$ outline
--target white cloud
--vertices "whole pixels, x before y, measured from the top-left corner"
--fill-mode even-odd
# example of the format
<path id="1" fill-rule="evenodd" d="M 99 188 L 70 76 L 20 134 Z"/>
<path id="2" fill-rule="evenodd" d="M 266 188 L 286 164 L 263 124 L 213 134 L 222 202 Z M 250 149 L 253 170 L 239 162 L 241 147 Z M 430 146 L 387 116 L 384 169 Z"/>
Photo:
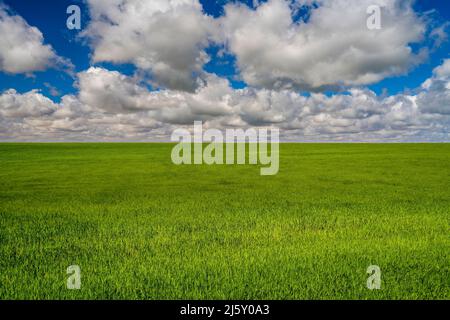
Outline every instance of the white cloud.
<path id="1" fill-rule="evenodd" d="M 417 103 L 422 111 L 422 112 L 434 114 L 450 115 L 450 59 L 446 59 L 441 65 L 434 69 L 432 77 L 426 80 L 422 86 L 423 90 L 417 96 Z"/>
<path id="2" fill-rule="evenodd" d="M 57 109 L 57 105 L 55 104 L 49 99 L 36 90 L 31 91 L 24 94 L 18 94 L 13 88 L 4 92 L 0 97 L 0 115 L 5 118 L 23 118 L 44 116 L 53 113 Z"/>
<path id="3" fill-rule="evenodd" d="M 450 141 L 450 59 L 444 61 L 414 94 L 400 94 L 383 97 L 361 86 L 406 71 L 420 59 L 409 47 L 410 43 L 420 41 L 425 31 L 425 24 L 412 10 L 410 1 L 364 0 L 356 2 L 345 0 L 304 0 L 293 3 L 281 0 L 270 0 L 253 10 L 243 5 L 231 4 L 226 7 L 226 16 L 216 20 L 204 14 L 198 0 L 88 0 L 92 20 L 84 35 L 91 40 L 94 62 L 133 63 L 139 70 L 134 77 L 94 66 L 77 74 L 77 94 L 64 96 L 57 104 L 37 90 L 21 94 L 12 88 L 0 94 L 0 140 L 117 141 L 141 140 L 148 141 L 167 140 L 175 126 L 191 126 L 196 119 L 204 121 L 207 127 L 224 128 L 228 127 L 279 126 L 284 140 L 309 141 Z M 45 69 L 59 59 L 50 46 L 43 44 L 42 34 L 19 17 L 10 15 L 4 8 L 0 10 L 0 31 L 4 31 L 0 40 L 0 70 L 14 73 L 29 72 Z M 233 89 L 228 80 L 202 70 L 208 58 L 204 50 L 212 40 L 226 42 L 226 49 L 235 54 L 242 77 L 250 86 L 244 89 Z M 382 7 L 382 30 L 366 29 L 366 6 L 379 3 Z M 292 15 L 303 6 L 318 3 L 318 7 L 310 7 L 310 17 L 305 21 L 293 22 Z M 331 95 L 321 93 L 325 88 L 343 86 L 347 91 Z M 152 91 L 147 82 L 149 76 L 163 88 Z M 311 95 L 302 95 L 297 89 L 312 90 Z"/>
<path id="4" fill-rule="evenodd" d="M 143 86 L 138 84 L 135 79 L 121 74 L 116 71 L 109 71 L 105 69 L 92 67 L 88 70 L 79 74 L 79 95 L 81 103 L 100 109 L 108 113 L 118 113 L 122 114 L 143 111 L 150 111 L 155 118 L 168 123 L 190 123 L 197 119 L 205 119 L 230 113 L 232 108 L 227 103 L 227 95 L 231 94 L 232 90 L 229 86 L 228 81 L 213 75 L 206 75 L 207 83 L 198 88 L 194 93 L 172 90 L 150 91 Z"/>
<path id="5" fill-rule="evenodd" d="M 150 71 L 156 83 L 172 89 L 179 89 L 187 91 L 194 91 L 198 84 L 195 74 L 202 74 L 202 68 L 208 57 L 204 50 L 214 32 L 214 22 L 212 18 L 203 14 L 201 4 L 196 0 L 120 0 L 108 1 L 88 0 L 89 7 L 92 20 L 85 34 L 91 41 L 94 51 L 93 58 L 94 62 L 106 61 L 116 63 L 132 63 L 142 70 Z"/>
<path id="6" fill-rule="evenodd" d="M 64 65 L 70 64 L 62 58 L 58 57 L 50 45 L 44 44 L 44 39 L 42 33 L 35 27 L 30 26 L 21 16 L 13 15 L 5 5 L 0 4 L 0 71 L 16 74 L 21 73 L 27 73 L 37 71 L 42 71 L 48 68 L 59 64 Z"/>
<path id="7" fill-rule="evenodd" d="M 450 77 L 450 59 L 446 59 L 440 66 L 436 67 L 433 71 L 434 75 L 440 78 L 446 78 Z"/>
<path id="8" fill-rule="evenodd" d="M 430 38 L 434 40 L 434 47 L 437 48 L 441 46 L 444 43 L 448 41 L 448 36 L 446 30 L 450 25 L 449 21 L 437 27 L 430 31 Z"/>
<path id="9" fill-rule="evenodd" d="M 293 22 L 293 11 L 286 0 L 270 0 L 254 10 L 242 4 L 230 4 L 226 6 L 226 15 L 222 20 L 224 36 L 227 40 L 229 50 L 237 56 L 237 62 L 243 78 L 251 86 L 280 89 L 292 87 L 309 90 L 322 90 L 327 87 L 363 85 L 377 82 L 387 77 L 404 73 L 425 55 L 425 50 L 415 56 L 408 44 L 420 41 L 425 33 L 425 25 L 412 9 L 410 1 L 362 0 L 358 1 L 338 0 L 322 0 L 314 1 L 319 7 L 309 7 L 310 12 L 309 21 Z M 380 30 L 368 30 L 366 23 L 368 6 L 373 4 L 382 6 L 382 26 Z M 307 4 L 312 1 L 301 1 L 296 4 Z"/>
<path id="10" fill-rule="evenodd" d="M 290 90 L 247 89 L 232 89 L 228 81 L 213 75 L 206 75 L 207 81 L 193 93 L 171 90 L 151 91 L 134 78 L 101 68 L 91 68 L 79 74 L 79 92 L 78 96 L 66 95 L 57 105 L 37 91 L 21 94 L 13 90 L 9 90 L 0 95 L 0 140 L 43 140 L 146 141 L 168 140 L 173 129 L 179 126 L 191 128 L 194 120 L 203 120 L 206 126 L 222 129 L 229 127 L 276 126 L 281 129 L 282 139 L 288 141 L 450 141 L 450 124 L 448 87 L 443 87 L 444 80 L 436 74 L 442 74 L 446 63 L 441 68 L 437 68 L 428 88 L 424 88 L 415 95 L 398 94 L 394 96 L 382 97 L 367 89 L 350 89 L 347 93 L 328 95 L 317 93 L 305 96 Z"/>

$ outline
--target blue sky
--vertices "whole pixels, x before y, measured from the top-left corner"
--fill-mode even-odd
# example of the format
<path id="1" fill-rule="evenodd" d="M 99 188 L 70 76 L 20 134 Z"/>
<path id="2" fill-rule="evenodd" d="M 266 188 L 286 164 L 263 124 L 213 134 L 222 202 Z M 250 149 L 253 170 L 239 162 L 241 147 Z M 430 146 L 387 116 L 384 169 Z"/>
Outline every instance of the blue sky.
<path id="1" fill-rule="evenodd" d="M 182 0 L 182 5 L 165 0 L 159 0 L 159 9 L 155 2 L 140 0 L 123 0 L 122 7 L 106 6 L 95 0 L 0 0 L 8 8 L 0 23 L 0 29 L 9 35 L 0 45 L 8 47 L 0 55 L 0 140 L 115 141 L 166 140 L 174 126 L 188 124 L 200 119 L 220 128 L 276 125 L 284 131 L 284 140 L 308 141 L 450 141 L 450 42 L 446 39 L 450 28 L 450 2 L 437 0 L 392 0 L 382 15 L 383 28 L 373 33 L 365 28 L 366 6 L 382 0 L 363 0 L 353 3 L 341 0 L 215 0 Z M 81 30 L 68 30 L 66 8 L 74 3 L 82 9 Z M 43 36 L 26 39 L 32 27 L 36 27 Z M 49 48 L 51 52 L 47 62 L 35 60 Z M 24 61 L 28 47 L 37 52 L 28 52 L 28 61 Z M 28 64 L 36 67 L 16 72 Z"/>
<path id="2" fill-rule="evenodd" d="M 20 15 L 32 26 L 38 27 L 44 35 L 46 43 L 51 44 L 59 55 L 70 59 L 75 66 L 77 72 L 85 70 L 92 65 L 90 58 L 91 51 L 86 41 L 79 39 L 77 30 L 67 30 L 66 25 L 67 16 L 65 12 L 67 7 L 72 4 L 78 4 L 83 11 L 82 22 L 82 29 L 89 23 L 89 15 L 86 5 L 80 0 L 60 0 L 56 1 L 46 0 L 39 1 L 19 0 L 3 0 L 7 5 Z M 0 91 L 13 87 L 20 92 L 25 92 L 39 87 L 45 94 L 57 101 L 63 94 L 75 93 L 77 89 L 73 86 L 74 80 L 69 75 L 62 73 L 58 70 L 50 69 L 44 72 L 37 72 L 33 76 L 25 75 L 13 75 L 0 73 Z M 449 57 L 450 43 L 446 42 L 442 46 L 431 52 L 429 58 L 421 64 L 415 67 L 405 75 L 392 77 L 369 86 L 374 92 L 381 93 L 385 90 L 391 95 L 406 90 L 414 90 L 431 75 L 433 69 L 439 65 L 445 59 Z M 235 78 L 238 73 L 233 55 L 228 54 L 219 58 L 216 54 L 221 48 L 213 45 L 207 50 L 214 58 L 205 66 L 205 70 L 229 78 L 235 88 L 241 88 L 246 86 L 245 82 Z M 436 23 L 450 21 L 450 2 L 438 0 L 422 0 L 416 2 L 414 6 L 418 12 L 422 13 L 432 11 L 436 11 L 432 14 Z M 201 0 L 204 12 L 215 17 L 223 16 L 223 6 L 229 1 L 221 0 L 213 1 Z M 132 74 L 135 70 L 134 66 L 130 64 L 115 65 L 108 63 L 98 64 L 110 69 L 119 70 L 125 74 Z M 57 89 L 60 94 L 53 96 L 50 92 L 49 85 Z M 431 47 L 431 39 L 426 39 L 424 44 Z M 246 0 L 241 2 L 251 6 L 253 2 Z"/>

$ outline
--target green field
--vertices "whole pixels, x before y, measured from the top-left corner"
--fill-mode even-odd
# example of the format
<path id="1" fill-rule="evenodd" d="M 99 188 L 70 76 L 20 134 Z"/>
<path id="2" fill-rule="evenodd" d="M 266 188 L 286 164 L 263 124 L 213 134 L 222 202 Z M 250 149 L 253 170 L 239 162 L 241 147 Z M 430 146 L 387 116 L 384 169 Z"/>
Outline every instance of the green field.
<path id="1" fill-rule="evenodd" d="M 275 176 L 261 176 L 257 165 L 175 166 L 170 159 L 171 144 L 0 144 L 0 299 L 450 299 L 450 144 L 282 144 L 280 148 L 280 173 Z M 66 268 L 76 263 L 82 270 L 82 290 L 68 290 Z M 368 265 L 379 265 L 382 273 L 382 290 L 369 290 L 366 286 Z"/>

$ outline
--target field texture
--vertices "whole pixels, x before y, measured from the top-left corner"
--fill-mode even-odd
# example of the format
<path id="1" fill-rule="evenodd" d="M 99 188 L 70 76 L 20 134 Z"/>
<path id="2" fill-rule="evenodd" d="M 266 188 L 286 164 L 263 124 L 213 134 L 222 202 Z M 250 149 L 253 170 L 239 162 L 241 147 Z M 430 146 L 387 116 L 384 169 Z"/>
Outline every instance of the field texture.
<path id="1" fill-rule="evenodd" d="M 174 166 L 170 156 L 172 144 L 0 144 L 0 299 L 415 299 L 450 299 L 450 144 L 283 144 L 280 148 L 280 173 L 275 176 L 261 176 L 257 165 Z M 82 274 L 81 290 L 68 290 L 66 268 L 70 265 L 80 265 Z M 381 269 L 381 290 L 369 290 L 366 286 L 368 265 L 378 265 Z"/>

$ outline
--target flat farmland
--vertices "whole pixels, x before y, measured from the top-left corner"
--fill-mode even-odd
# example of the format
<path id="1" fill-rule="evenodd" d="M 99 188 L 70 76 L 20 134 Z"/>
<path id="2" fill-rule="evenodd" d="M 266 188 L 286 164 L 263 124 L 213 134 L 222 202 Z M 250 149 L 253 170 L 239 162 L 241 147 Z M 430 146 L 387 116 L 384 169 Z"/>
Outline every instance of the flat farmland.
<path id="1" fill-rule="evenodd" d="M 91 143 L 44 144 L 0 143 L 0 299 L 450 299 L 450 144 L 280 144 L 280 172 L 273 176 L 261 176 L 258 165 L 174 165 L 171 160 L 172 144 L 115 144 Z M 68 290 L 66 268 L 77 264 L 81 269 L 81 290 Z M 381 290 L 369 290 L 366 285 L 369 265 L 378 265 L 381 271 Z"/>

